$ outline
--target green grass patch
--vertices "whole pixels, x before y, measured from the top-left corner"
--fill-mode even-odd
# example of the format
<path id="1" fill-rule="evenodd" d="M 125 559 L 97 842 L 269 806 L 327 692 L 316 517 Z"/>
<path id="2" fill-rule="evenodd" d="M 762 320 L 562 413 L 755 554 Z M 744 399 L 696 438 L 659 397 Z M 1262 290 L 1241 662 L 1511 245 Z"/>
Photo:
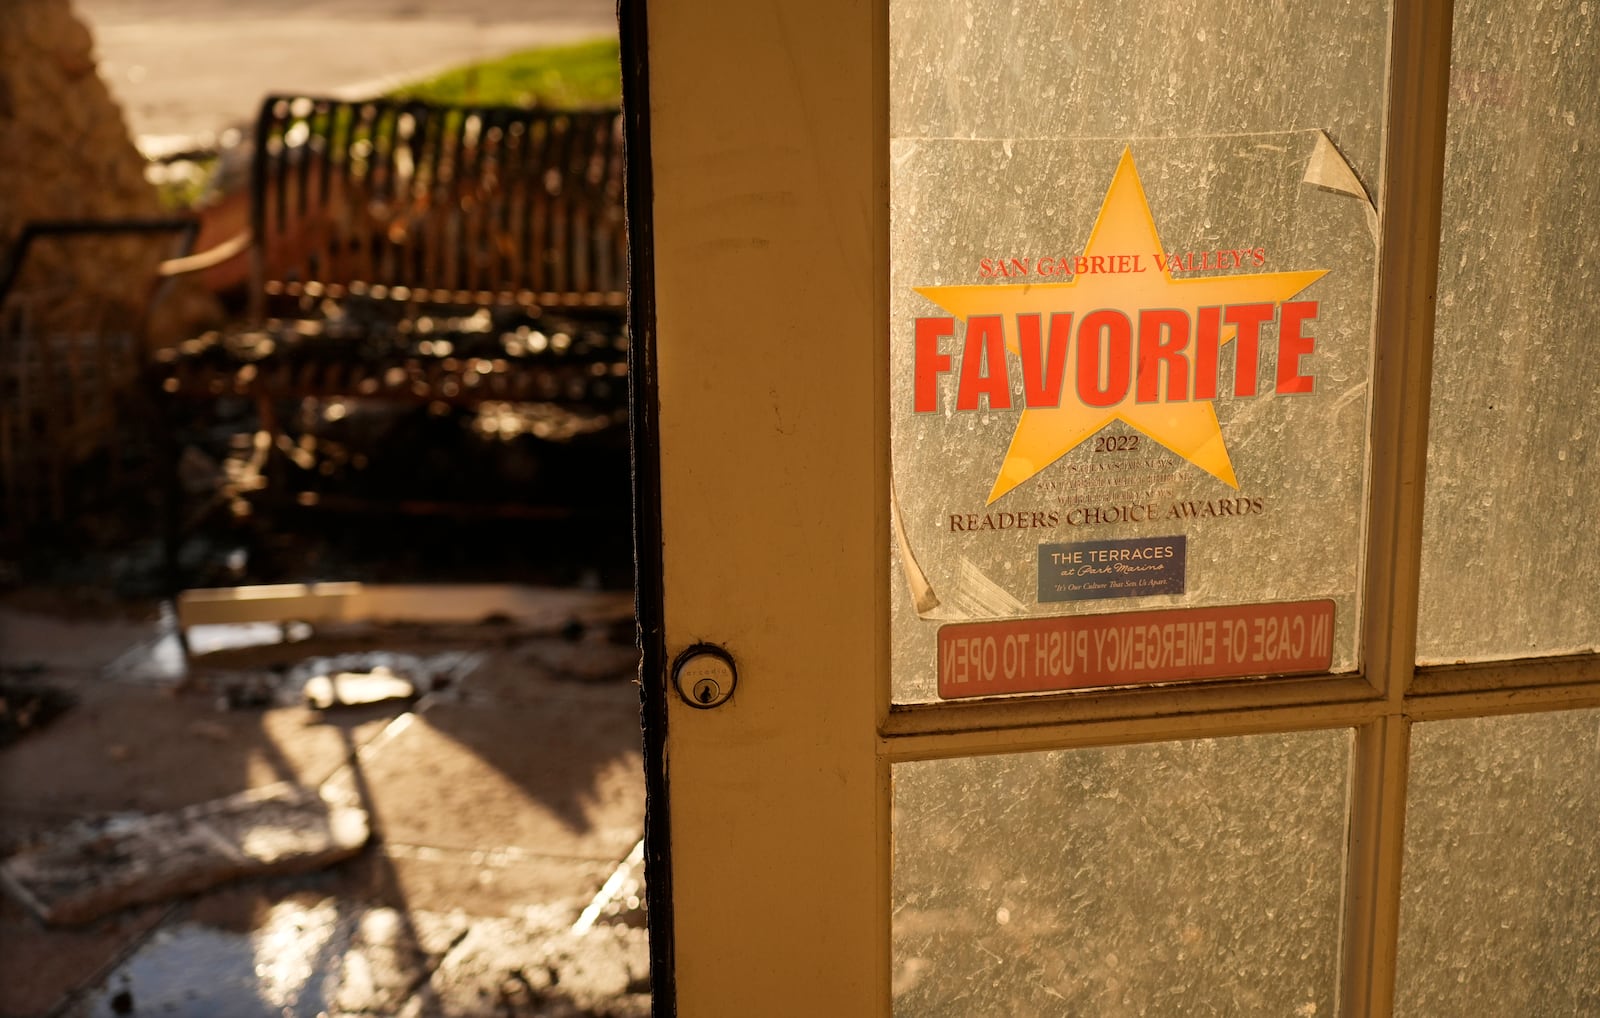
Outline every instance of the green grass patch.
<path id="1" fill-rule="evenodd" d="M 534 106 L 565 108 L 619 105 L 621 94 L 619 43 L 614 37 L 561 46 L 539 48 L 457 68 L 436 77 L 401 87 L 388 94 L 391 98 L 415 100 L 444 104 Z"/>
<path id="2" fill-rule="evenodd" d="M 172 212 L 186 212 L 195 210 L 207 194 L 216 169 L 217 157 L 194 158 L 166 164 L 147 163 L 145 177 L 155 188 L 162 210 Z"/>

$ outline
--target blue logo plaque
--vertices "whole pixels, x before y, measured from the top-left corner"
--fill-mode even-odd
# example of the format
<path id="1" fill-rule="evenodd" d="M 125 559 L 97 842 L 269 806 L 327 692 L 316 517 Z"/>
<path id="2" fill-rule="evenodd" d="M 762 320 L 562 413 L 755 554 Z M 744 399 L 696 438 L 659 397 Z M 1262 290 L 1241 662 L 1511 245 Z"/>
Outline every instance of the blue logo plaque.
<path id="1" fill-rule="evenodd" d="M 1045 603 L 1175 594 L 1185 593 L 1186 535 L 1175 535 L 1040 545 L 1038 551 L 1038 602 Z"/>

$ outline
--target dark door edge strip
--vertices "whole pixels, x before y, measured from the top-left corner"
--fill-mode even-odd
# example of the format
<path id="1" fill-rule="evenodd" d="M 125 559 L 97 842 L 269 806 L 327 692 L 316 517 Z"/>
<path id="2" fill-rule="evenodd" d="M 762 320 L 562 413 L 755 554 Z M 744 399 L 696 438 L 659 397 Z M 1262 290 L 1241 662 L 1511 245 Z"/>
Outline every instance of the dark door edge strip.
<path id="1" fill-rule="evenodd" d="M 628 359 L 635 554 L 635 600 L 640 652 L 641 714 L 646 785 L 645 849 L 646 899 L 654 1018 L 676 1018 L 674 935 L 667 760 L 667 705 L 657 373 L 651 148 L 646 0 L 618 0 L 623 96 L 626 210 L 628 228 L 630 341 Z"/>

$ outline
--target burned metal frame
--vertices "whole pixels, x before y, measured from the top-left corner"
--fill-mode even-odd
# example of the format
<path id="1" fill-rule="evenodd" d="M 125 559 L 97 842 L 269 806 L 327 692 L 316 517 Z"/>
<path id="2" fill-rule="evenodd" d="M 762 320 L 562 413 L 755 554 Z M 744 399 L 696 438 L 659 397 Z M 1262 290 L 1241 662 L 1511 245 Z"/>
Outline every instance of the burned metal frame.
<path id="1" fill-rule="evenodd" d="M 75 237 L 96 236 L 178 234 L 181 238 L 182 248 L 179 255 L 186 254 L 199 230 L 199 219 L 192 217 L 157 217 L 147 218 L 60 220 L 40 220 L 26 223 L 12 246 L 11 252 L 0 265 L 0 305 L 7 298 L 34 242 L 42 237 L 61 236 Z"/>
<path id="2" fill-rule="evenodd" d="M 89 219 L 36 220 L 25 223 L 9 251 L 0 255 L 0 329 L 12 323 L 5 307 L 37 241 L 51 238 L 72 240 L 176 235 L 175 252 L 180 258 L 188 253 L 200 231 L 199 218 L 188 216 Z M 136 381 L 143 356 L 141 348 L 151 309 L 158 303 L 169 285 L 160 270 L 153 270 L 142 302 L 119 302 L 99 310 L 106 312 L 89 332 L 101 371 L 93 398 L 81 405 L 76 398 L 63 401 L 70 408 L 90 407 L 90 415 L 103 419 L 96 432 L 103 437 L 119 434 L 112 413 L 112 383 L 105 369 L 115 343 L 105 326 L 117 318 L 116 335 L 133 338 L 123 355 L 129 383 Z M 11 445 L 10 414 L 28 414 L 38 408 L 19 393 L 26 385 L 13 378 L 3 398 L 17 402 L 0 415 L 0 493 L 0 532 L 20 534 L 32 517 L 21 470 Z M 62 466 L 70 458 L 57 441 L 44 444 L 50 457 L 48 511 L 59 519 L 65 511 L 66 497 Z M 36 352 L 46 373 L 64 360 L 75 388 L 79 379 L 73 353 L 55 353 L 51 343 L 39 343 Z M 60 414 L 51 414 L 52 426 L 72 430 L 77 423 L 63 424 Z M 23 318 L 22 340 L 27 340 L 27 319 Z"/>

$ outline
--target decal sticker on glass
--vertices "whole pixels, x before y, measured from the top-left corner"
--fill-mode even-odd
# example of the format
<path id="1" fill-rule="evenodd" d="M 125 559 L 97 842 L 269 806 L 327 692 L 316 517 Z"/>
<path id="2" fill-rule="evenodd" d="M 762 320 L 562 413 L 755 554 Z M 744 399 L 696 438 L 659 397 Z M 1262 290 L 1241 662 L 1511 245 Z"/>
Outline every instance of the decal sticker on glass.
<path id="1" fill-rule="evenodd" d="M 1100 449 L 1137 453 L 1142 435 L 1237 489 L 1238 483 L 1213 406 L 1220 390 L 1236 398 L 1312 393 L 1315 382 L 1303 360 L 1314 351 L 1315 300 L 1291 300 L 1325 274 L 1325 270 L 1221 274 L 1216 271 L 1266 265 L 1264 248 L 1169 252 L 1163 248 L 1130 152 L 1125 149 L 1083 254 L 1069 258 L 1015 257 L 981 260 L 978 274 L 1015 281 L 997 285 L 921 286 L 915 291 L 950 313 L 916 319 L 914 351 L 914 408 L 916 413 L 940 413 L 941 376 L 955 375 L 957 413 L 1013 409 L 1010 353 L 1016 355 L 1023 393 L 1022 411 L 987 501 L 994 502 L 1115 421 L 1135 429 Z M 1263 335 L 1276 332 L 1276 370 L 1263 386 L 1260 355 Z M 1222 374 L 1221 350 L 1236 341 L 1231 379 Z"/>
<path id="2" fill-rule="evenodd" d="M 897 592 L 894 651 L 897 691 L 905 674 L 937 669 L 936 695 L 956 696 L 1355 668 L 1356 607 L 1375 255 L 1368 203 L 1355 175 L 1321 131 L 1242 138 L 1175 139 L 1115 145 L 1093 140 L 895 142 L 891 404 L 896 552 L 906 581 Z M 1131 620 L 1158 610 L 1226 610 L 1247 621 L 1281 612 L 1305 633 L 1312 603 L 1318 629 L 1291 654 L 1171 655 L 1161 667 L 1099 668 L 1104 659 L 1079 660 L 1088 671 L 1031 670 L 1023 680 L 952 683 L 950 652 L 964 626 L 1026 620 L 1041 633 L 1088 632 L 1082 612 L 1104 612 L 1111 600 L 1126 602 Z M 963 204 L 933 180 L 982 165 L 1019 181 L 1020 199 L 977 194 Z M 1093 624 L 1118 633 L 1115 614 Z"/>
<path id="3" fill-rule="evenodd" d="M 938 647 L 939 696 L 949 698 L 1262 674 L 1297 674 L 1326 671 L 1331 661 L 1334 606 L 1330 600 L 1122 613 L 950 625 L 940 627 Z"/>
<path id="4" fill-rule="evenodd" d="M 1039 546 L 1039 602 L 1060 602 L 1184 593 L 1186 536 L 1177 535 L 1169 537 L 1120 539 Z"/>

